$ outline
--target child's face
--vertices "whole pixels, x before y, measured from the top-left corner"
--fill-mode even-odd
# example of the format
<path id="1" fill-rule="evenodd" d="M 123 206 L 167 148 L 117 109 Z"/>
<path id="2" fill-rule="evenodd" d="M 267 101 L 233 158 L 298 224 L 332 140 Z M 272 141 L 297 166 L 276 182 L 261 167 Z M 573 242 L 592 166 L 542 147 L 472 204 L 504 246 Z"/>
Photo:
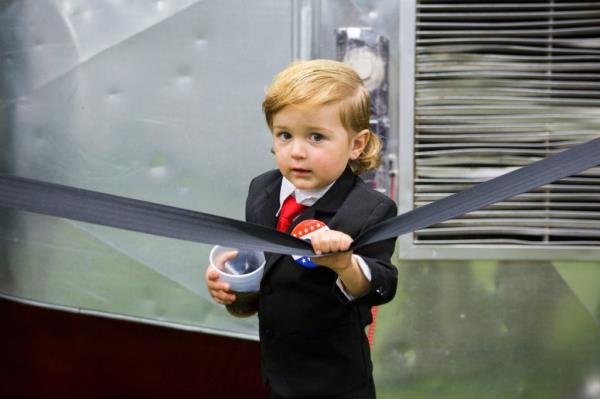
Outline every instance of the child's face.
<path id="1" fill-rule="evenodd" d="M 273 148 L 280 172 L 299 189 L 312 190 L 323 188 L 335 181 L 343 172 L 349 160 L 358 158 L 366 143 L 368 130 L 363 131 L 351 137 L 341 122 L 337 103 L 313 107 L 301 107 L 290 105 L 285 107 L 273 116 Z"/>

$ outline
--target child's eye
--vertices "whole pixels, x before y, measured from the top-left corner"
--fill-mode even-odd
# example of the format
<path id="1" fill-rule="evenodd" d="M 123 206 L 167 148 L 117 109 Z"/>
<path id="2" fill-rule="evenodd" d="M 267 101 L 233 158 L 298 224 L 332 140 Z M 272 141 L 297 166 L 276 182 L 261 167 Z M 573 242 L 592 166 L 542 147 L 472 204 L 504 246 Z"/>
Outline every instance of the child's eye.
<path id="1" fill-rule="evenodd" d="M 321 141 L 325 138 L 324 137 L 322 134 L 318 133 L 311 133 L 310 138 L 310 140 L 317 142 Z"/>
<path id="2" fill-rule="evenodd" d="M 291 138 L 291 134 L 287 132 L 283 131 L 282 132 L 278 132 L 276 135 L 276 137 L 283 141 L 288 140 Z"/>

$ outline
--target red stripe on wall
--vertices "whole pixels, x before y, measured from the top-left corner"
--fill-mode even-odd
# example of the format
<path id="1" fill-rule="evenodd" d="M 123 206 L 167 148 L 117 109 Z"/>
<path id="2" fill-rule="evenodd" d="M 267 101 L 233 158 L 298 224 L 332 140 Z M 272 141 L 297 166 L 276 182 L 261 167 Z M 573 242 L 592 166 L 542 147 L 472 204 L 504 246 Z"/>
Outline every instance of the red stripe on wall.
<path id="1" fill-rule="evenodd" d="M 268 391 L 262 383 L 259 364 L 259 344 L 255 342 L 111 319 L 70 313 L 0 300 L 1 329 L 0 334 L 2 349 L 0 356 L 0 397 L 63 397 L 93 398 L 120 397 L 187 397 L 217 399 L 242 398 L 264 399 L 269 397 Z"/>

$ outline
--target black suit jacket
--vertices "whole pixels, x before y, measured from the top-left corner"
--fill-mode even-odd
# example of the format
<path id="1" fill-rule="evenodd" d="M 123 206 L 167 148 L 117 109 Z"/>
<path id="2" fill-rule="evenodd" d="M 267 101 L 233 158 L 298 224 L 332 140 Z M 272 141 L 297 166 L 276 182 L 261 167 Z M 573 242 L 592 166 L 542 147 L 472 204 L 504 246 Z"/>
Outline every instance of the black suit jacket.
<path id="1" fill-rule="evenodd" d="M 394 249 L 395 238 L 363 247 L 356 251 L 369 265 L 372 275 L 370 291 L 363 297 L 349 302 L 336 285 L 337 274 L 325 267 L 307 269 L 295 263 L 291 256 L 268 254 L 259 296 L 259 329 L 263 374 L 275 391 L 281 395 L 300 398 L 335 395 L 353 391 L 368 383 L 372 377 L 372 367 L 368 342 L 364 330 L 372 320 L 370 307 L 390 301 L 395 294 L 397 282 L 397 269 L 389 262 Z M 348 168 L 321 199 L 298 216 L 293 225 L 307 219 L 317 219 L 326 223 L 330 229 L 341 231 L 355 237 L 367 228 L 397 214 L 397 207 L 388 197 L 371 189 Z M 251 183 L 246 204 L 246 217 L 247 221 L 275 228 L 282 177 L 279 171 L 273 170 L 256 177 Z"/>

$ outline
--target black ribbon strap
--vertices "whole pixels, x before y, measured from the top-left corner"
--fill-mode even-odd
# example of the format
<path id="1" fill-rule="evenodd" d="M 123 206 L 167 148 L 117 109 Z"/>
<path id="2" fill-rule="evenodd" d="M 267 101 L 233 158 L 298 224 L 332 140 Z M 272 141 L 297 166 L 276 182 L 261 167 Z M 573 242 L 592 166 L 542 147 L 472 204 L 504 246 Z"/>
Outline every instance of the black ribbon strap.
<path id="1" fill-rule="evenodd" d="M 269 252 L 305 255 L 313 255 L 312 247 L 305 241 L 266 227 L 219 216 L 113 195 L 19 177 L 0 175 L 0 206 L 14 209 L 75 220 L 184 240 L 204 243 L 225 245 L 239 248 L 258 249 Z"/>
<path id="2" fill-rule="evenodd" d="M 418 208 L 378 224 L 362 234 L 353 242 L 353 246 L 357 248 L 371 243 L 398 236 L 434 225 L 443 221 L 458 217 L 466 213 L 509 198 L 555 181 L 578 173 L 600 164 L 600 137 L 528 165 L 437 201 Z"/>
<path id="3" fill-rule="evenodd" d="M 8 208 L 54 216 L 184 240 L 213 244 L 218 244 L 285 254 L 314 255 L 309 243 L 267 227 L 209 214 L 86 190 L 13 176 L 0 175 L 0 207 Z M 585 170 L 600 164 L 600 137 L 542 160 L 442 199 L 380 223 L 357 237 L 351 248 L 357 248 L 376 242 L 395 237 L 448 220 Z"/>

